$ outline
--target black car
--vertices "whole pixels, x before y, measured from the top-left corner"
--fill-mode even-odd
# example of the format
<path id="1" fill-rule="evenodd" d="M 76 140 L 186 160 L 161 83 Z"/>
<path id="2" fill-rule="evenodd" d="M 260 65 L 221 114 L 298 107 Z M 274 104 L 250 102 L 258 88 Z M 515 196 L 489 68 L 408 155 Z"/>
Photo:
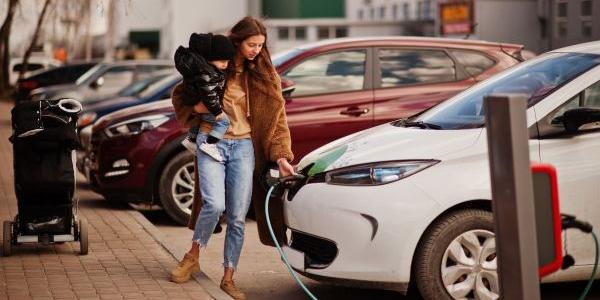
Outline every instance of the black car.
<path id="1" fill-rule="evenodd" d="M 86 62 L 84 63 L 75 63 L 48 69 L 40 70 L 33 73 L 27 77 L 17 81 L 14 98 L 17 103 L 21 101 L 27 100 L 32 90 L 42 87 L 53 85 L 69 83 L 73 83 L 82 75 L 98 63 L 99 62 Z"/>

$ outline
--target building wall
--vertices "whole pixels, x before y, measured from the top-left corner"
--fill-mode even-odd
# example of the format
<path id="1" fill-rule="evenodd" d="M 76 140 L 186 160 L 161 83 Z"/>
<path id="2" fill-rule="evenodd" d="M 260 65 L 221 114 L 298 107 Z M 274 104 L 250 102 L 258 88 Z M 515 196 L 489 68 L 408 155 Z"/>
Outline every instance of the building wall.
<path id="1" fill-rule="evenodd" d="M 600 0 L 546 0 L 545 11 L 547 30 L 547 44 L 550 49 L 554 49 L 579 43 L 596 40 L 600 40 Z"/>

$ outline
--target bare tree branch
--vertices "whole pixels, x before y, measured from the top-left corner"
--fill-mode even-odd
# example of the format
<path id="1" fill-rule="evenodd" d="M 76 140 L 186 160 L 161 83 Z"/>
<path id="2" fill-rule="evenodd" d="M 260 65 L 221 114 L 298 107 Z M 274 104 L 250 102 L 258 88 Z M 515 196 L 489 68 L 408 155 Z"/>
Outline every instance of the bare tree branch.
<path id="1" fill-rule="evenodd" d="M 36 45 L 40 30 L 42 24 L 47 11 L 47 9 L 51 1 L 52 0 L 45 0 L 43 8 L 38 18 L 38 21 L 30 45 L 26 51 L 23 60 L 18 79 L 22 79 L 26 70 L 27 70 L 28 62 L 34 47 Z"/>
<path id="2" fill-rule="evenodd" d="M 9 44 L 11 27 L 16 8 L 19 0 L 8 0 L 8 6 L 7 15 L 0 29 L 0 62 L 1 66 L 0 75 L 0 94 L 5 94 L 9 89 L 9 71 L 10 49 Z"/>

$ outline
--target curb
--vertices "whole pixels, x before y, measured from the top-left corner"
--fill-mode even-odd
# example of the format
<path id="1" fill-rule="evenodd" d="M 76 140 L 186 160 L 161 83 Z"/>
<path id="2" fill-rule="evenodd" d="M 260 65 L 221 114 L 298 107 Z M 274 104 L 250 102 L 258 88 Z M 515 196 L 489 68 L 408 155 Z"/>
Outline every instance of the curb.
<path id="1" fill-rule="evenodd" d="M 163 241 L 163 234 L 139 212 L 135 210 L 129 210 L 128 212 L 144 229 L 147 232 L 168 252 L 171 256 L 177 260 L 176 250 L 171 246 Z M 201 271 L 193 274 L 193 278 L 203 287 L 210 296 L 217 300 L 234 300 L 230 296 L 220 289 L 219 285 L 214 282 L 204 273 Z"/>

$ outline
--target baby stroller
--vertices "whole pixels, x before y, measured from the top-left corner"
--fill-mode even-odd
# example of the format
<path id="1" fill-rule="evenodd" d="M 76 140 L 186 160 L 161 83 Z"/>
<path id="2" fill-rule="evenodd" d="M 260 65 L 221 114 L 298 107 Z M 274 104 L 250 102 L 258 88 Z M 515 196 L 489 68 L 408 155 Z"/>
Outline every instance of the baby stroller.
<path id="1" fill-rule="evenodd" d="M 3 221 L 3 255 L 10 256 L 13 245 L 24 243 L 41 243 L 46 244 L 79 241 L 81 255 L 88 253 L 88 243 L 87 224 L 74 213 L 74 207 L 75 193 L 74 151 L 80 145 L 76 129 L 77 117 L 83 107 L 77 100 L 69 99 L 24 102 L 17 104 L 12 110 L 12 124 L 13 134 L 9 139 L 13 144 L 13 155 L 15 192 L 18 205 L 18 213 L 13 221 Z"/>

